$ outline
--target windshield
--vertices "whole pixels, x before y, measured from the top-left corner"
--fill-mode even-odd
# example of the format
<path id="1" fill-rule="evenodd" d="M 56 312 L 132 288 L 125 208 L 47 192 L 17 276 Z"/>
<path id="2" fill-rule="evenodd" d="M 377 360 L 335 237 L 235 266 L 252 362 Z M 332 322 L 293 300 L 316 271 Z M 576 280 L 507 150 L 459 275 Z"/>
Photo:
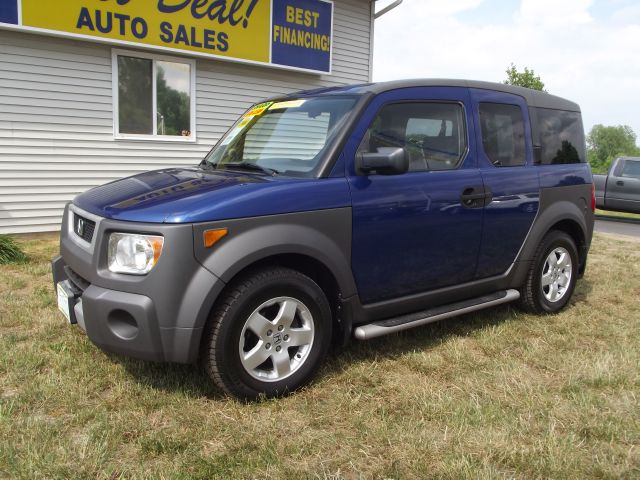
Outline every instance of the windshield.
<path id="1" fill-rule="evenodd" d="M 301 99 L 262 103 L 253 107 L 243 115 L 207 156 L 203 165 L 208 168 L 225 169 L 243 169 L 261 171 L 266 173 L 308 177 L 314 176 L 319 167 L 324 151 L 344 125 L 346 120 L 356 101 L 356 97 L 309 97 Z"/>

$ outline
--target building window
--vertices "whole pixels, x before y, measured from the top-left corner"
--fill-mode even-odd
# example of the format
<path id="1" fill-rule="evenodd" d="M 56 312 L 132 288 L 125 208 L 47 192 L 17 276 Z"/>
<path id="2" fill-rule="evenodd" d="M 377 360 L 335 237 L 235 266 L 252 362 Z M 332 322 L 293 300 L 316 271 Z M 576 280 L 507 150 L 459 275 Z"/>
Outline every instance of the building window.
<path id="1" fill-rule="evenodd" d="M 114 131 L 116 138 L 132 139 L 181 140 L 195 140 L 195 62 L 190 60 L 165 57 L 140 53 L 114 50 L 113 57 L 114 109 Z"/>
<path id="2" fill-rule="evenodd" d="M 486 155 L 494 166 L 498 167 L 519 166 L 525 164 L 525 137 L 523 115 L 519 106 L 506 104 L 490 103 L 480 103 L 479 109 L 483 149 Z"/>
<path id="3" fill-rule="evenodd" d="M 456 103 L 420 102 L 418 103 L 403 103 L 386 105 L 380 111 L 369 128 L 359 148 L 358 153 L 369 152 L 377 152 L 379 147 L 394 147 L 403 148 L 409 158 L 409 172 L 457 169 L 467 149 L 463 107 Z"/>

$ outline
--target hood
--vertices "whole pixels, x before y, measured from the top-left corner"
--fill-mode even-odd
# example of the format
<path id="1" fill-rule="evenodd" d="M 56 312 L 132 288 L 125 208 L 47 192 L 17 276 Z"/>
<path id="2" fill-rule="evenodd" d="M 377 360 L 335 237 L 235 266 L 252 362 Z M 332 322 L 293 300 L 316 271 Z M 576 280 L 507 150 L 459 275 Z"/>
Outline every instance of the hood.
<path id="1" fill-rule="evenodd" d="M 76 197 L 73 203 L 82 209 L 99 216 L 116 220 L 157 223 L 183 223 L 208 221 L 283 213 L 324 208 L 347 206 L 349 197 L 346 179 L 302 179 L 282 177 L 272 177 L 258 174 L 227 171 L 207 171 L 196 168 L 171 168 L 142 173 L 94 188 Z M 310 190 L 319 190 L 315 195 Z"/>

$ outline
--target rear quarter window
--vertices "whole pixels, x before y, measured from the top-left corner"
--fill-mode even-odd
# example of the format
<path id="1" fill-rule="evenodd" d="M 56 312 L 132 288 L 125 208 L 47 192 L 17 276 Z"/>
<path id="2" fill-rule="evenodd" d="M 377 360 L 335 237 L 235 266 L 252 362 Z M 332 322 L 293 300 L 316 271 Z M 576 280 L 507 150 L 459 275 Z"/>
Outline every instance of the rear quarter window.
<path id="1" fill-rule="evenodd" d="M 569 164 L 586 162 L 585 141 L 582 122 L 580 113 L 567 111 L 541 108 L 536 108 L 539 135 L 540 155 L 539 164 Z"/>

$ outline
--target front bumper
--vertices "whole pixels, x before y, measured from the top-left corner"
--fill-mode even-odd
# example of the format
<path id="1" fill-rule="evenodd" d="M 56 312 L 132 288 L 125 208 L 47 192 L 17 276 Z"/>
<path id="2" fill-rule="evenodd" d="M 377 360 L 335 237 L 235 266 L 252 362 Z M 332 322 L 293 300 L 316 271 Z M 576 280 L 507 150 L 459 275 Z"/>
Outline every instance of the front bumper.
<path id="1" fill-rule="evenodd" d="M 82 290 L 64 273 L 64 259 L 60 256 L 53 259 L 52 266 L 54 286 L 62 282 L 64 290 L 75 295 L 70 296 L 70 322 L 82 328 L 93 343 L 106 351 L 148 360 L 161 361 L 165 360 L 162 335 L 173 336 L 174 331 L 165 329 L 163 333 L 158 326 L 154 302 L 147 296 L 111 290 L 91 285 Z M 187 342 L 183 347 L 183 352 L 188 352 L 195 348 L 186 337 Z M 188 329 L 190 340 L 195 341 L 194 329 Z M 166 344 L 174 343 L 176 339 L 164 339 Z M 175 357 L 173 361 L 188 360 Z"/>
<path id="2" fill-rule="evenodd" d="M 197 360 L 202 333 L 210 310 L 224 284 L 195 260 L 193 253 L 193 234 L 191 225 L 174 226 L 133 224 L 102 219 L 97 224 L 94 241 L 86 248 L 73 237 L 74 232 L 63 228 L 61 234 L 61 255 L 51 260 L 54 288 L 61 282 L 69 296 L 70 323 L 76 323 L 84 330 L 91 341 L 105 351 L 146 360 L 191 363 Z M 130 231 L 137 230 L 156 232 L 166 238 L 161 260 L 151 273 L 143 277 L 115 274 L 106 269 L 106 249 L 109 233 L 113 231 Z M 67 217 L 71 214 L 67 208 L 63 224 L 68 221 Z"/>

